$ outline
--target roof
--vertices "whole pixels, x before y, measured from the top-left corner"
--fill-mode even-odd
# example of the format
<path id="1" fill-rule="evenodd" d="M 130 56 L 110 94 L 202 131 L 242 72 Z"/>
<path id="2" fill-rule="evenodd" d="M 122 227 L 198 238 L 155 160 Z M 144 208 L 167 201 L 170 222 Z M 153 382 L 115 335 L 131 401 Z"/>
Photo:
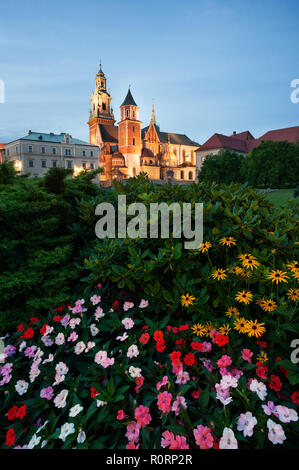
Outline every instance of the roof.
<path id="1" fill-rule="evenodd" d="M 100 130 L 103 142 L 107 142 L 118 143 L 118 127 L 110 124 L 99 124 L 99 130 Z"/>
<path id="2" fill-rule="evenodd" d="M 159 126 L 156 124 L 154 124 L 155 129 L 158 135 L 159 139 L 161 143 L 168 143 L 180 145 L 185 145 L 198 147 L 201 145 L 196 142 L 191 140 L 187 135 L 174 133 L 161 132 Z M 148 126 L 142 129 L 142 138 L 144 139 L 145 136 L 150 126 Z"/>
<path id="3" fill-rule="evenodd" d="M 65 142 L 66 133 L 56 134 L 52 133 L 46 134 L 47 133 L 30 132 L 25 136 L 21 138 L 15 140 L 22 140 L 37 141 L 42 142 L 59 143 L 63 143 L 64 140 Z M 69 135 L 71 144 L 86 145 L 91 145 L 89 143 L 73 137 Z"/>
<path id="4" fill-rule="evenodd" d="M 247 130 L 248 131 L 244 131 L 240 133 L 238 133 L 234 132 L 230 137 L 236 138 L 240 140 L 246 140 L 244 141 L 250 140 L 254 140 L 254 138 L 252 134 Z"/>
<path id="5" fill-rule="evenodd" d="M 5 149 L 4 145 L 5 147 L 6 143 L 0 143 L 0 150 L 4 150 Z"/>
<path id="6" fill-rule="evenodd" d="M 126 97 L 124 101 L 121 106 L 131 105 L 136 106 L 137 106 L 137 105 L 131 93 L 130 89 L 129 89 Z"/>
<path id="7" fill-rule="evenodd" d="M 222 148 L 227 149 L 233 150 L 238 152 L 247 153 L 248 149 L 247 142 L 243 140 L 239 139 L 235 137 L 229 137 L 222 134 L 216 133 L 209 139 L 200 147 L 199 151 L 202 151 Z"/>
<path id="8" fill-rule="evenodd" d="M 284 129 L 271 130 L 267 132 L 263 135 L 257 139 L 256 139 L 249 144 L 249 151 L 256 147 L 264 141 L 285 141 L 292 142 L 298 144 L 299 144 L 299 126 L 293 126 L 295 127 L 283 128 Z"/>

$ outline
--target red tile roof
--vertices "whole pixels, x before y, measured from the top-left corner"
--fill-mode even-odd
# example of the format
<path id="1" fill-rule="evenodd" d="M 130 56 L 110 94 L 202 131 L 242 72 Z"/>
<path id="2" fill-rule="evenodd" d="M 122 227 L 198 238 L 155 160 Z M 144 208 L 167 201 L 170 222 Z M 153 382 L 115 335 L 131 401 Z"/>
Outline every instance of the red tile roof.
<path id="1" fill-rule="evenodd" d="M 285 128 L 281 129 L 273 130 L 266 132 L 265 134 L 251 142 L 248 143 L 249 149 L 249 151 L 256 147 L 263 141 L 283 141 L 287 140 L 288 142 L 292 142 L 298 144 L 299 144 L 299 126 L 295 126 L 293 127 Z"/>
<path id="2" fill-rule="evenodd" d="M 229 137 L 233 137 L 236 138 L 240 140 L 246 140 L 244 141 L 250 140 L 254 140 L 254 138 L 252 134 L 248 130 L 240 133 L 234 133 Z"/>
<path id="3" fill-rule="evenodd" d="M 5 143 L 0 143 L 0 150 L 4 150 L 5 147 L 3 147 L 7 144 Z"/>
<path id="4" fill-rule="evenodd" d="M 235 137 L 229 137 L 222 134 L 215 133 L 212 137 L 205 142 L 200 148 L 200 151 L 207 150 L 218 149 L 222 148 L 227 149 L 238 151 L 246 154 L 248 150 L 246 141 L 239 139 Z"/>

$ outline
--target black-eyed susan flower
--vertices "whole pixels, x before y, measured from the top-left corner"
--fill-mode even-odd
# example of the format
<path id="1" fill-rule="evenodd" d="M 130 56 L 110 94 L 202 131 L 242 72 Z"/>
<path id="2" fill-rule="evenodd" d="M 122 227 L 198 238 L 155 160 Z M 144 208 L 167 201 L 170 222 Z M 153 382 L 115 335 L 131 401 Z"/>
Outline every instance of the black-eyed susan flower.
<path id="1" fill-rule="evenodd" d="M 205 330 L 205 335 L 207 336 L 211 336 L 211 331 L 215 329 L 214 325 L 210 322 L 206 322 L 204 326 Z"/>
<path id="2" fill-rule="evenodd" d="M 236 296 L 235 295 L 235 299 L 241 303 L 249 304 L 252 299 L 253 295 L 250 291 L 246 291 L 244 290 L 239 292 L 238 292 Z"/>
<path id="3" fill-rule="evenodd" d="M 291 289 L 287 292 L 287 296 L 293 301 L 295 301 L 295 302 L 299 300 L 299 288 L 294 288 L 296 289 Z"/>
<path id="4" fill-rule="evenodd" d="M 238 258 L 243 262 L 244 260 L 248 260 L 254 258 L 253 255 L 249 254 L 241 254 L 237 256 L 239 257 Z"/>
<path id="5" fill-rule="evenodd" d="M 233 245 L 236 245 L 236 239 L 232 237 L 225 237 L 221 238 L 219 243 L 222 245 L 228 246 L 229 247 Z"/>
<path id="6" fill-rule="evenodd" d="M 299 270 L 299 262 L 294 260 L 295 261 L 291 261 L 293 262 L 287 264 L 286 267 L 290 269 L 292 271 L 294 271 Z"/>
<path id="7" fill-rule="evenodd" d="M 208 252 L 208 251 L 212 246 L 213 245 L 209 242 L 205 242 L 201 244 L 199 248 L 199 252 L 203 253 Z"/>
<path id="8" fill-rule="evenodd" d="M 288 277 L 286 272 L 279 270 L 273 270 L 268 274 L 267 278 L 271 280 L 277 284 L 281 282 L 286 282 L 287 284 L 288 280 L 287 282 Z"/>
<path id="9" fill-rule="evenodd" d="M 231 329 L 229 325 L 227 324 L 222 325 L 219 329 L 219 332 L 223 335 L 228 335 L 229 331 L 231 331 Z"/>
<path id="10" fill-rule="evenodd" d="M 226 316 L 230 318 L 233 316 L 236 317 L 238 317 L 240 314 L 237 308 L 232 306 L 230 306 L 225 313 Z"/>
<path id="11" fill-rule="evenodd" d="M 266 353 L 267 352 L 262 351 L 257 357 L 257 361 L 263 364 L 264 362 L 265 364 L 268 360 L 268 357 Z"/>
<path id="12" fill-rule="evenodd" d="M 277 305 L 276 302 L 271 299 L 267 300 L 263 300 L 261 303 L 261 308 L 265 311 L 269 312 L 273 311 L 277 309 Z"/>
<path id="13" fill-rule="evenodd" d="M 264 323 L 258 323 L 257 320 L 249 320 L 248 322 L 247 320 L 246 331 L 247 332 L 249 337 L 254 336 L 254 337 L 258 337 L 262 336 L 265 332 L 266 330 L 264 326 Z"/>
<path id="14" fill-rule="evenodd" d="M 246 333 L 247 331 L 247 320 L 243 317 L 239 317 L 241 318 L 237 318 L 234 322 L 234 329 L 238 331 L 240 333 Z"/>
<path id="15" fill-rule="evenodd" d="M 235 266 L 234 266 L 230 268 L 229 272 L 233 274 L 238 274 L 238 269 L 240 269 L 239 267 Z"/>
<path id="16" fill-rule="evenodd" d="M 194 297 L 188 293 L 186 295 L 182 295 L 181 298 L 181 305 L 187 308 L 194 303 L 195 297 Z"/>
<path id="17" fill-rule="evenodd" d="M 223 280 L 227 277 L 226 270 L 224 269 L 219 269 L 221 268 L 217 269 L 213 272 L 212 277 L 215 279 L 219 280 Z"/>
<path id="18" fill-rule="evenodd" d="M 256 304 L 260 306 L 261 308 L 263 301 L 264 303 L 265 298 L 264 300 L 264 297 L 261 297 L 256 300 Z"/>
<path id="19" fill-rule="evenodd" d="M 201 336 L 205 335 L 206 332 L 205 329 L 204 325 L 203 325 L 199 323 L 195 324 L 194 324 L 191 329 L 192 329 L 193 333 L 197 335 L 197 336 Z"/>
<path id="20" fill-rule="evenodd" d="M 243 259 L 242 262 L 242 266 L 248 269 L 254 270 L 252 269 L 257 269 L 260 264 L 255 257 L 252 256 L 248 259 Z"/>

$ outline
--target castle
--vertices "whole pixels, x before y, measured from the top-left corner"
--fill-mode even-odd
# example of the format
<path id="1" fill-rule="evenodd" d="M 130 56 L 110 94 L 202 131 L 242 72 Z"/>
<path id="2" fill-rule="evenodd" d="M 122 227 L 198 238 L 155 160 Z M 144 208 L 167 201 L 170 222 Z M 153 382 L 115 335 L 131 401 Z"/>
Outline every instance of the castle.
<path id="1" fill-rule="evenodd" d="M 90 144 L 100 146 L 100 166 L 105 171 L 100 175 L 101 185 L 111 186 L 113 179 L 124 179 L 135 176 L 143 172 L 147 174 L 150 179 L 160 182 L 172 180 L 182 183 L 193 183 L 196 179 L 196 159 L 195 150 L 199 148 L 199 144 L 193 141 L 184 134 L 162 132 L 156 122 L 155 110 L 153 106 L 150 124 L 142 129 L 139 117 L 139 108 L 134 99 L 130 89 L 120 107 L 120 121 L 116 126 L 111 101 L 111 96 L 107 89 L 107 80 L 101 66 L 95 78 L 95 90 L 92 94 L 91 99 L 92 106 L 88 122 L 89 128 Z"/>

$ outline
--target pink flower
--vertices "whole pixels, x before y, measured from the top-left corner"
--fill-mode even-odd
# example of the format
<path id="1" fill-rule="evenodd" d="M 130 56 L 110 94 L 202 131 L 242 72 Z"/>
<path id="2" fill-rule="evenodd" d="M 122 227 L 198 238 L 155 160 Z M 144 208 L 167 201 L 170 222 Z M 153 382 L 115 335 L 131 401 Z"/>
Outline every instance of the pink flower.
<path id="1" fill-rule="evenodd" d="M 230 356 L 226 355 L 223 355 L 217 362 L 218 367 L 221 368 L 225 368 L 231 365 L 232 364 L 232 360 L 231 360 Z"/>
<path id="2" fill-rule="evenodd" d="M 198 425 L 196 429 L 192 430 L 196 441 L 197 446 L 199 446 L 201 450 L 202 449 L 208 449 L 213 447 L 213 443 L 214 441 L 213 437 L 211 433 L 211 429 L 209 427 L 201 425 Z"/>
<path id="3" fill-rule="evenodd" d="M 182 396 L 177 396 L 176 400 L 173 403 L 172 407 L 172 411 L 174 411 L 176 416 L 178 416 L 180 413 L 180 406 L 182 406 L 185 410 L 187 407 L 187 406 L 185 398 Z"/>
<path id="4" fill-rule="evenodd" d="M 132 328 L 133 328 L 134 324 L 134 322 L 132 318 L 126 318 L 122 320 L 122 324 L 123 324 L 126 330 L 128 330 Z"/>
<path id="5" fill-rule="evenodd" d="M 126 445 L 126 449 L 138 449 L 140 445 L 140 444 L 135 445 L 135 444 L 134 442 L 130 442 Z"/>
<path id="6" fill-rule="evenodd" d="M 161 444 L 162 448 L 168 447 L 174 439 L 174 435 L 173 433 L 169 431 L 165 431 L 162 435 L 162 437 Z"/>
<path id="7" fill-rule="evenodd" d="M 177 375 L 176 383 L 180 385 L 183 385 L 187 383 L 190 379 L 189 373 L 185 371 L 185 372 L 182 370 L 180 370 Z"/>
<path id="8" fill-rule="evenodd" d="M 135 418 L 137 422 L 138 425 L 142 428 L 149 424 L 152 419 L 150 414 L 149 413 L 149 408 L 145 406 L 141 405 L 139 407 L 135 409 Z"/>
<path id="9" fill-rule="evenodd" d="M 123 420 L 125 417 L 126 416 L 123 410 L 121 408 L 119 411 L 118 409 L 117 420 Z"/>
<path id="10" fill-rule="evenodd" d="M 168 377 L 166 376 L 164 376 L 161 381 L 158 382 L 156 386 L 156 389 L 159 391 L 161 387 L 166 385 L 168 382 Z"/>
<path id="11" fill-rule="evenodd" d="M 241 352 L 243 360 L 248 362 L 251 363 L 251 358 L 253 354 L 250 349 L 244 348 Z"/>
<path id="12" fill-rule="evenodd" d="M 189 446 L 187 442 L 186 443 L 186 438 L 183 436 L 175 436 L 174 440 L 173 438 L 172 440 L 169 449 L 189 449 Z"/>
<path id="13" fill-rule="evenodd" d="M 131 423 L 127 425 L 127 429 L 126 436 L 130 442 L 131 441 L 135 442 L 139 440 L 140 427 L 135 421 L 132 421 Z"/>
<path id="14" fill-rule="evenodd" d="M 171 410 L 171 408 L 172 394 L 167 392 L 166 390 L 158 395 L 158 400 L 157 405 L 160 411 L 161 411 L 164 413 L 169 413 Z"/>
<path id="15" fill-rule="evenodd" d="M 45 399 L 50 400 L 52 399 L 54 394 L 53 391 L 53 389 L 50 385 L 49 387 L 43 388 L 40 392 L 40 397 Z"/>
<path id="16" fill-rule="evenodd" d="M 149 302 L 147 300 L 143 299 L 142 299 L 140 303 L 139 308 L 146 308 L 149 304 Z"/>
<path id="17" fill-rule="evenodd" d="M 128 311 L 130 309 L 134 307 L 134 303 L 130 302 L 129 303 L 128 301 L 124 303 L 123 308 L 124 311 Z"/>

